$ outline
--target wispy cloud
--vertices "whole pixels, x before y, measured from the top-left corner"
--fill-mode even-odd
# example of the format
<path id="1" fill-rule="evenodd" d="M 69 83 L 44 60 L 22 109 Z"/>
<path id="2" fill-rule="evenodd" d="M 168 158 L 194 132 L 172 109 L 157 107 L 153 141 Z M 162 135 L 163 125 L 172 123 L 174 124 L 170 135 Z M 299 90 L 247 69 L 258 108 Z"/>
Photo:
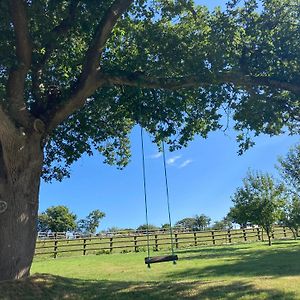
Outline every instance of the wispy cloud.
<path id="1" fill-rule="evenodd" d="M 177 155 L 179 156 L 174 156 L 168 159 L 167 162 L 168 165 L 173 165 L 177 160 L 181 158 L 181 156 Z"/>
<path id="2" fill-rule="evenodd" d="M 186 160 L 178 166 L 180 167 L 178 168 L 183 168 L 190 164 L 192 161 L 191 159 L 188 159 Z"/>
<path id="3" fill-rule="evenodd" d="M 162 152 L 159 152 L 150 156 L 151 158 L 156 159 L 162 156 Z"/>

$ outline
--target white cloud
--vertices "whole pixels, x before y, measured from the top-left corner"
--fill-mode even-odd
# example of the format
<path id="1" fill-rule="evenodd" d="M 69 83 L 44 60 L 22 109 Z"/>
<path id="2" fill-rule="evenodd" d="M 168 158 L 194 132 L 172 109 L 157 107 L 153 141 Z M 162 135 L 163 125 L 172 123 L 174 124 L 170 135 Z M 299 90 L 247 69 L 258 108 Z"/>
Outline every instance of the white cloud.
<path id="1" fill-rule="evenodd" d="M 162 156 L 162 152 L 158 152 L 158 153 L 151 155 L 151 158 L 155 159 L 161 157 Z"/>
<path id="2" fill-rule="evenodd" d="M 186 160 L 182 163 L 180 164 L 179 168 L 183 168 L 190 164 L 192 161 L 193 160 L 189 159 L 187 160 Z"/>
<path id="3" fill-rule="evenodd" d="M 181 158 L 181 156 L 175 156 L 173 157 L 172 157 L 167 160 L 167 164 L 169 165 L 173 165 L 177 160 Z"/>

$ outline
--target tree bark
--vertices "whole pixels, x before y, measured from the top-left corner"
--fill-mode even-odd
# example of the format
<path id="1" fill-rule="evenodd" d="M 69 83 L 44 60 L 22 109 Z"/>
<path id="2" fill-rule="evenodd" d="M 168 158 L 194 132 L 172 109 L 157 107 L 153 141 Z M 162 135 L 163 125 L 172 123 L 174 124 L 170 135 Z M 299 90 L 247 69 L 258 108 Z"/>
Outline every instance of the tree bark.
<path id="1" fill-rule="evenodd" d="M 271 246 L 272 244 L 272 240 L 271 231 L 267 230 L 266 231 L 268 239 L 268 245 Z"/>
<path id="2" fill-rule="evenodd" d="M 41 136 L 35 132 L 29 134 L 17 129 L 14 134 L 0 135 L 0 235 L 0 281 L 16 279 L 27 277 L 29 274 L 32 261 L 34 255 L 37 230 L 36 229 L 38 209 L 38 198 L 41 172 L 43 164 L 43 152 L 41 142 Z"/>

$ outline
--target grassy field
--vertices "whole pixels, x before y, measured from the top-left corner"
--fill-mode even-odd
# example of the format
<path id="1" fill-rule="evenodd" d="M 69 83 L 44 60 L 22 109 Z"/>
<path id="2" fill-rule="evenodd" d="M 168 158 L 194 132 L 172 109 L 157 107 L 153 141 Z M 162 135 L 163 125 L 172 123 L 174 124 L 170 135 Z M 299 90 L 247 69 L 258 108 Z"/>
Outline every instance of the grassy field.
<path id="1" fill-rule="evenodd" d="M 166 263 L 153 265 L 149 271 L 143 263 L 145 253 L 110 254 L 94 256 L 59 258 L 55 260 L 38 258 L 34 262 L 32 270 L 33 276 L 25 281 L 0 283 L 0 299 L 10 300 L 49 299 L 138 299 L 146 300 L 156 299 L 245 299 L 286 299 L 290 300 L 300 299 L 300 240 L 297 241 L 275 241 L 273 246 L 269 247 L 264 243 L 196 248 L 178 251 L 179 259 L 178 264 Z"/>

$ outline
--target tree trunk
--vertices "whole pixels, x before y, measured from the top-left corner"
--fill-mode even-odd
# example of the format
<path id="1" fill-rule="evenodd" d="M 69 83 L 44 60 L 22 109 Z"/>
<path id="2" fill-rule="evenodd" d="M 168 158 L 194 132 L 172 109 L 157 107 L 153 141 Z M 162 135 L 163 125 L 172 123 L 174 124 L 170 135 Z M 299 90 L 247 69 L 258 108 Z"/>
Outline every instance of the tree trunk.
<path id="1" fill-rule="evenodd" d="M 292 231 L 293 236 L 296 241 L 297 238 L 297 230 L 291 227 L 290 226 L 290 230 Z"/>
<path id="2" fill-rule="evenodd" d="M 266 231 L 268 239 L 268 245 L 271 246 L 272 244 L 272 240 L 271 231 L 267 230 Z"/>
<path id="3" fill-rule="evenodd" d="M 2 136 L 0 143 L 0 281 L 23 278 L 29 275 L 31 265 L 35 249 L 37 216 L 38 210 L 38 198 L 40 182 L 40 178 L 43 162 L 43 153 L 40 135 L 33 133 L 29 136 L 24 133 L 20 133 L 15 135 Z"/>

